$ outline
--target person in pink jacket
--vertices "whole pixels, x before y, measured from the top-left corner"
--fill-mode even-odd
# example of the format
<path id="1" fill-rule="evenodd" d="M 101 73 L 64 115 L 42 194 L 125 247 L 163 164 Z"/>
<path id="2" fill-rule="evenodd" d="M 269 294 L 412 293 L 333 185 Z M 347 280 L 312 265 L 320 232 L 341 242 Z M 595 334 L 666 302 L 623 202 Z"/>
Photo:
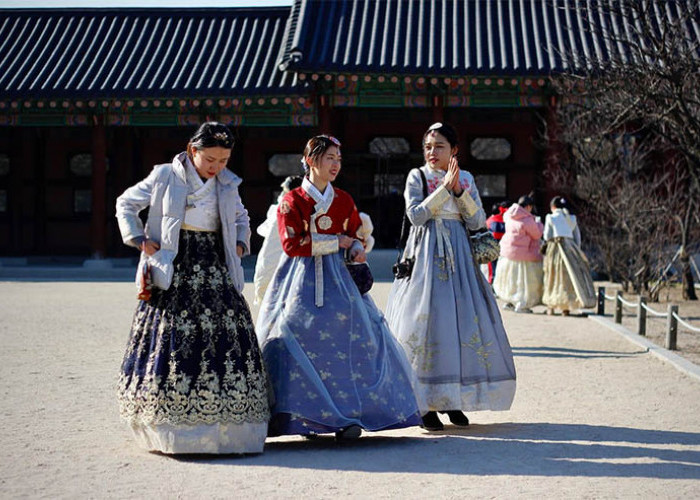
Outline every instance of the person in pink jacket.
<path id="1" fill-rule="evenodd" d="M 543 288 L 543 276 L 542 257 L 540 253 L 540 245 L 543 232 L 543 224 L 531 213 L 534 206 L 534 200 L 529 196 L 522 196 L 517 203 L 512 206 L 504 213 L 505 233 L 500 242 L 499 268 L 493 284 L 496 295 L 505 302 L 505 309 L 514 310 L 518 312 L 532 312 L 530 308 L 541 303 Z"/>

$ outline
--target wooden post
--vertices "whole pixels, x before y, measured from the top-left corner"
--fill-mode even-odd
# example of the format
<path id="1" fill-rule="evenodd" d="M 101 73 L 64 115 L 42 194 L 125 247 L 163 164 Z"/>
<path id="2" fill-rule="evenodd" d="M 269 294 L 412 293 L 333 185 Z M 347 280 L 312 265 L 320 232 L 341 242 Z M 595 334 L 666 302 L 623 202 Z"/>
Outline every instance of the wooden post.
<path id="1" fill-rule="evenodd" d="M 92 130 L 92 200 L 91 233 L 92 259 L 103 259 L 106 254 L 106 131 L 101 117 L 96 117 L 95 124 Z"/>
<path id="2" fill-rule="evenodd" d="M 645 336 L 646 332 L 646 314 L 647 312 L 645 308 L 646 302 L 646 298 L 640 295 L 638 305 L 638 324 L 637 333 L 642 336 Z"/>
<path id="3" fill-rule="evenodd" d="M 605 314 L 605 287 L 601 286 L 598 287 L 597 302 L 597 314 L 601 316 Z"/>
<path id="4" fill-rule="evenodd" d="M 614 319 L 615 323 L 621 324 L 622 318 L 622 301 L 620 300 L 622 297 L 622 291 L 618 290 L 615 297 L 615 308 Z"/>
<path id="5" fill-rule="evenodd" d="M 677 321 L 674 316 L 678 311 L 678 305 L 669 305 L 668 308 L 667 326 L 666 339 L 666 348 L 670 350 L 677 350 Z"/>

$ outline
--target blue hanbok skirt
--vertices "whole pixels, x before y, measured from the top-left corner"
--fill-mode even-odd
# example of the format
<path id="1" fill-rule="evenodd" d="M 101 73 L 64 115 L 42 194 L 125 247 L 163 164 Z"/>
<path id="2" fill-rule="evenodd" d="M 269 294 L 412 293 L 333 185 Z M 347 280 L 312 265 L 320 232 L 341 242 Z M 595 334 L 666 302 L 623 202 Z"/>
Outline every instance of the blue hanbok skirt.
<path id="1" fill-rule="evenodd" d="M 417 425 L 421 422 L 417 403 L 412 390 L 412 372 L 402 349 L 392 336 L 382 315 L 368 295 L 361 295 L 349 274 L 340 253 L 321 256 L 321 270 L 316 270 L 316 257 L 293 257 L 283 256 L 263 300 L 256 325 L 257 334 L 275 397 L 269 435 L 325 433 L 340 431 L 354 424 L 371 431 Z M 317 306 L 316 288 L 322 286 L 323 306 Z"/>
<path id="2" fill-rule="evenodd" d="M 478 410 L 507 410 L 511 407 L 516 387 L 516 375 L 512 352 L 492 290 L 472 257 L 469 238 L 463 224 L 456 220 L 443 220 L 441 230 L 433 219 L 424 226 L 412 227 L 406 249 L 416 258 L 411 278 L 395 280 L 389 297 L 386 315 L 389 325 L 405 350 L 417 377 L 416 396 L 421 403 L 426 402 L 423 411 Z"/>

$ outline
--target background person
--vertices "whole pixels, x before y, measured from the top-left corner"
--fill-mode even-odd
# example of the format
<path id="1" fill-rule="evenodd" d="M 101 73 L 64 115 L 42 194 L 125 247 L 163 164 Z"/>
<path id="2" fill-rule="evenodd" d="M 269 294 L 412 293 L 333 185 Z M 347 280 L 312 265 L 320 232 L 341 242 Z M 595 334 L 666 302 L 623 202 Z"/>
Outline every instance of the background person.
<path id="1" fill-rule="evenodd" d="M 588 262 L 580 247 L 581 239 L 580 232 L 575 215 L 571 214 L 566 199 L 560 196 L 555 196 L 550 203 L 550 212 L 545 218 L 544 236 L 546 247 L 544 262 L 544 288 L 542 301 L 547 307 L 548 314 L 553 314 L 556 308 L 561 309 L 563 315 L 568 315 L 571 310 L 592 307 L 596 304 L 596 296 Z"/>
<path id="2" fill-rule="evenodd" d="M 486 220 L 486 227 L 496 240 L 500 242 L 505 232 L 505 223 L 503 219 L 503 215 L 507 210 L 511 203 L 503 201 L 492 205 L 491 214 Z M 486 268 L 486 275 L 490 284 L 492 284 L 496 273 L 498 258 L 493 261 L 481 266 Z"/>
<path id="3" fill-rule="evenodd" d="M 257 257 L 254 274 L 255 304 L 261 303 L 268 285 L 271 279 L 283 252 L 279 236 L 277 221 L 277 211 L 280 201 L 287 192 L 300 186 L 302 181 L 302 176 L 289 176 L 281 184 L 282 192 L 279 196 L 277 202 L 271 205 L 268 209 L 266 219 L 263 223 L 259 225 L 256 231 L 264 240 Z"/>
<path id="4" fill-rule="evenodd" d="M 521 312 L 531 312 L 532 307 L 541 303 L 542 295 L 542 257 L 540 253 L 540 242 L 543 232 L 543 226 L 532 213 L 534 206 L 534 200 L 528 195 L 520 197 L 517 204 L 513 204 L 504 214 L 505 232 L 500 242 L 499 270 L 493 284 L 496 295 L 506 303 L 504 308 Z"/>

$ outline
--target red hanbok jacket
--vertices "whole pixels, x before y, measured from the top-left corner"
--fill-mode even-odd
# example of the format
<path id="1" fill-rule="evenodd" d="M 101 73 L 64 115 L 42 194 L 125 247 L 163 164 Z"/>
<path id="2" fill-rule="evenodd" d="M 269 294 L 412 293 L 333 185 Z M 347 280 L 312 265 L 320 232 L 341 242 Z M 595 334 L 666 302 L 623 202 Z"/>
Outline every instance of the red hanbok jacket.
<path id="1" fill-rule="evenodd" d="M 299 256 L 308 256 L 331 253 L 332 240 L 327 236 L 344 234 L 355 239 L 361 240 L 357 233 L 362 224 L 359 213 L 351 196 L 346 192 L 334 187 L 334 197 L 327 211 L 315 217 L 315 225 L 316 239 L 310 227 L 312 216 L 316 211 L 317 202 L 301 186 L 291 191 L 284 196 L 278 208 L 278 225 L 280 238 L 284 252 L 292 257 Z M 335 251 L 339 250 L 336 239 Z M 323 245 L 319 244 L 321 240 L 325 240 Z M 323 248 L 322 252 L 317 250 Z"/>

